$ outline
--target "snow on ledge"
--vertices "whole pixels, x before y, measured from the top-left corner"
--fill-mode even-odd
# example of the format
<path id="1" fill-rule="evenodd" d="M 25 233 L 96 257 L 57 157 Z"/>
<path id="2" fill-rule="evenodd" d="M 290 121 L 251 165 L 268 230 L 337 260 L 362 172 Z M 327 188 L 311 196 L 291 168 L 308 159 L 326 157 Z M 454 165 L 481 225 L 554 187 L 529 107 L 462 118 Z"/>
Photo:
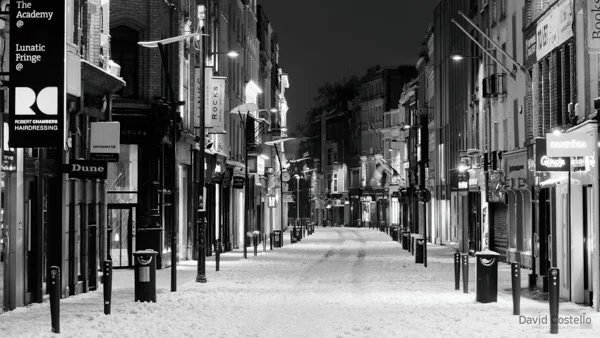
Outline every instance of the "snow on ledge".
<path id="1" fill-rule="evenodd" d="M 501 255 L 497 252 L 489 250 L 483 250 L 485 251 L 480 251 L 475 253 L 475 255 L 499 255 L 497 256 Z"/>

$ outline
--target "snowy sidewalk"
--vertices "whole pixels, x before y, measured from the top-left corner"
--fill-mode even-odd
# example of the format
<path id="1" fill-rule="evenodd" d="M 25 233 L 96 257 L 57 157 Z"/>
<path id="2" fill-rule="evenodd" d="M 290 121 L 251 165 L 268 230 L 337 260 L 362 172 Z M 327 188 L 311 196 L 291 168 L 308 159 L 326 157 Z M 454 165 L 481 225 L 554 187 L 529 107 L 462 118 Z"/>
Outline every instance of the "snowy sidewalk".
<path id="1" fill-rule="evenodd" d="M 207 258 L 206 271 L 208 284 L 195 283 L 196 261 L 182 262 L 178 267 L 178 292 L 170 292 L 170 269 L 157 270 L 157 303 L 135 303 L 133 293 L 133 270 L 114 270 L 112 315 L 104 316 L 102 304 L 102 289 L 61 300 L 61 335 L 69 337 L 344 337 L 414 337 L 418 336 L 445 337 L 525 337 L 550 336 L 548 324 L 532 324 L 531 320 L 548 318 L 548 303 L 530 299 L 521 299 L 521 317 L 512 315 L 509 267 L 504 263 L 499 267 L 498 303 L 483 304 L 475 302 L 475 258 L 470 258 L 469 293 L 454 289 L 453 248 L 428 244 L 428 267 L 414 263 L 414 257 L 384 233 L 366 228 L 316 228 L 316 233 L 291 246 L 288 231 L 284 235 L 284 247 L 263 253 L 260 245 L 258 255 L 254 258 L 253 247 L 248 248 L 248 259 L 242 259 L 242 250 L 222 254 L 220 272 L 215 271 L 214 255 Z M 45 302 L 0 315 L 0 336 L 15 337 L 51 337 L 49 304 Z M 600 332 L 600 315 L 589 308 L 570 303 L 560 303 L 560 315 L 564 318 L 587 318 L 592 324 L 582 328 L 578 325 L 562 325 L 558 336 L 597 337 Z M 527 275 L 524 270 L 522 286 L 526 286 Z"/>

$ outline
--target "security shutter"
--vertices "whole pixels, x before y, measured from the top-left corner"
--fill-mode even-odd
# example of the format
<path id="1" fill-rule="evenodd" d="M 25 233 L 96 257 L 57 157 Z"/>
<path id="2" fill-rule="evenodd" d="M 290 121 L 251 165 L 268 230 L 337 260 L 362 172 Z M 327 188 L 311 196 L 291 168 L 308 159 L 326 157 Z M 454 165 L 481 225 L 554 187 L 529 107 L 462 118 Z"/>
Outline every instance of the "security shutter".
<path id="1" fill-rule="evenodd" d="M 491 210 L 492 214 L 490 218 L 492 222 L 490 225 L 490 238 L 491 240 L 490 249 L 497 252 L 501 255 L 500 260 L 502 261 L 506 261 L 507 250 L 508 246 L 508 233 L 507 228 L 508 206 L 502 203 L 491 203 Z"/>

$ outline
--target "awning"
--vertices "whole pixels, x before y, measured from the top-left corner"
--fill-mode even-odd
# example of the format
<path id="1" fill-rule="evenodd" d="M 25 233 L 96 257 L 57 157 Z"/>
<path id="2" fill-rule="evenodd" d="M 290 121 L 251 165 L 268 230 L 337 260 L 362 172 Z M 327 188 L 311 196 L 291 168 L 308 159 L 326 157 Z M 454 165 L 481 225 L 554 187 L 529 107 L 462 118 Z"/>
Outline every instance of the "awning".
<path id="1" fill-rule="evenodd" d="M 120 78 L 115 76 L 101 68 L 94 65 L 83 59 L 81 61 L 81 78 L 85 85 L 85 91 L 99 95 L 103 95 L 109 93 L 114 93 L 126 85 L 125 81 Z"/>

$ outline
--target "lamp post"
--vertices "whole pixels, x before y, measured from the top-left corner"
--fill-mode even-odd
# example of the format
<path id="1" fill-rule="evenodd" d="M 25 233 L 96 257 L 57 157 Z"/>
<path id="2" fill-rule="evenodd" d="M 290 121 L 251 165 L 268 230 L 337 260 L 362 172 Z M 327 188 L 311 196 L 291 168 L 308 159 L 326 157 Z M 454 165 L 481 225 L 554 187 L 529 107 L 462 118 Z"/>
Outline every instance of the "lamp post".
<path id="1" fill-rule="evenodd" d="M 171 133 L 172 141 L 172 150 L 171 154 L 173 171 L 171 179 L 172 212 L 171 259 L 171 291 L 174 292 L 177 290 L 177 235 L 178 228 L 177 221 L 177 179 L 178 165 L 176 159 L 177 125 L 177 108 L 178 103 L 176 99 L 164 49 L 164 45 L 185 40 L 186 39 L 195 38 L 207 35 L 200 33 L 193 33 L 155 41 L 142 42 L 138 42 L 138 45 L 149 48 L 158 48 L 160 54 L 162 66 L 164 71 L 171 98 L 170 110 L 172 123 Z M 201 111 L 200 121 L 204 121 L 203 115 Z M 203 143 L 203 137 L 201 142 Z"/>
<path id="2" fill-rule="evenodd" d="M 248 149 L 250 144 L 248 141 L 248 135 L 246 135 L 244 163 L 245 171 L 245 209 L 246 211 L 244 223 L 243 259 L 247 259 L 247 253 L 248 235 L 247 237 L 250 207 L 248 169 Z M 260 118 L 251 116 L 249 112 L 256 112 L 257 115 L 261 111 L 267 111 L 263 109 L 259 110 L 257 105 L 253 103 L 244 103 L 233 109 L 230 113 L 235 114 L 237 113 L 246 133 L 248 132 L 248 117 L 255 121 L 262 122 L 268 124 L 268 121 Z M 244 119 L 243 115 L 247 116 Z"/>

